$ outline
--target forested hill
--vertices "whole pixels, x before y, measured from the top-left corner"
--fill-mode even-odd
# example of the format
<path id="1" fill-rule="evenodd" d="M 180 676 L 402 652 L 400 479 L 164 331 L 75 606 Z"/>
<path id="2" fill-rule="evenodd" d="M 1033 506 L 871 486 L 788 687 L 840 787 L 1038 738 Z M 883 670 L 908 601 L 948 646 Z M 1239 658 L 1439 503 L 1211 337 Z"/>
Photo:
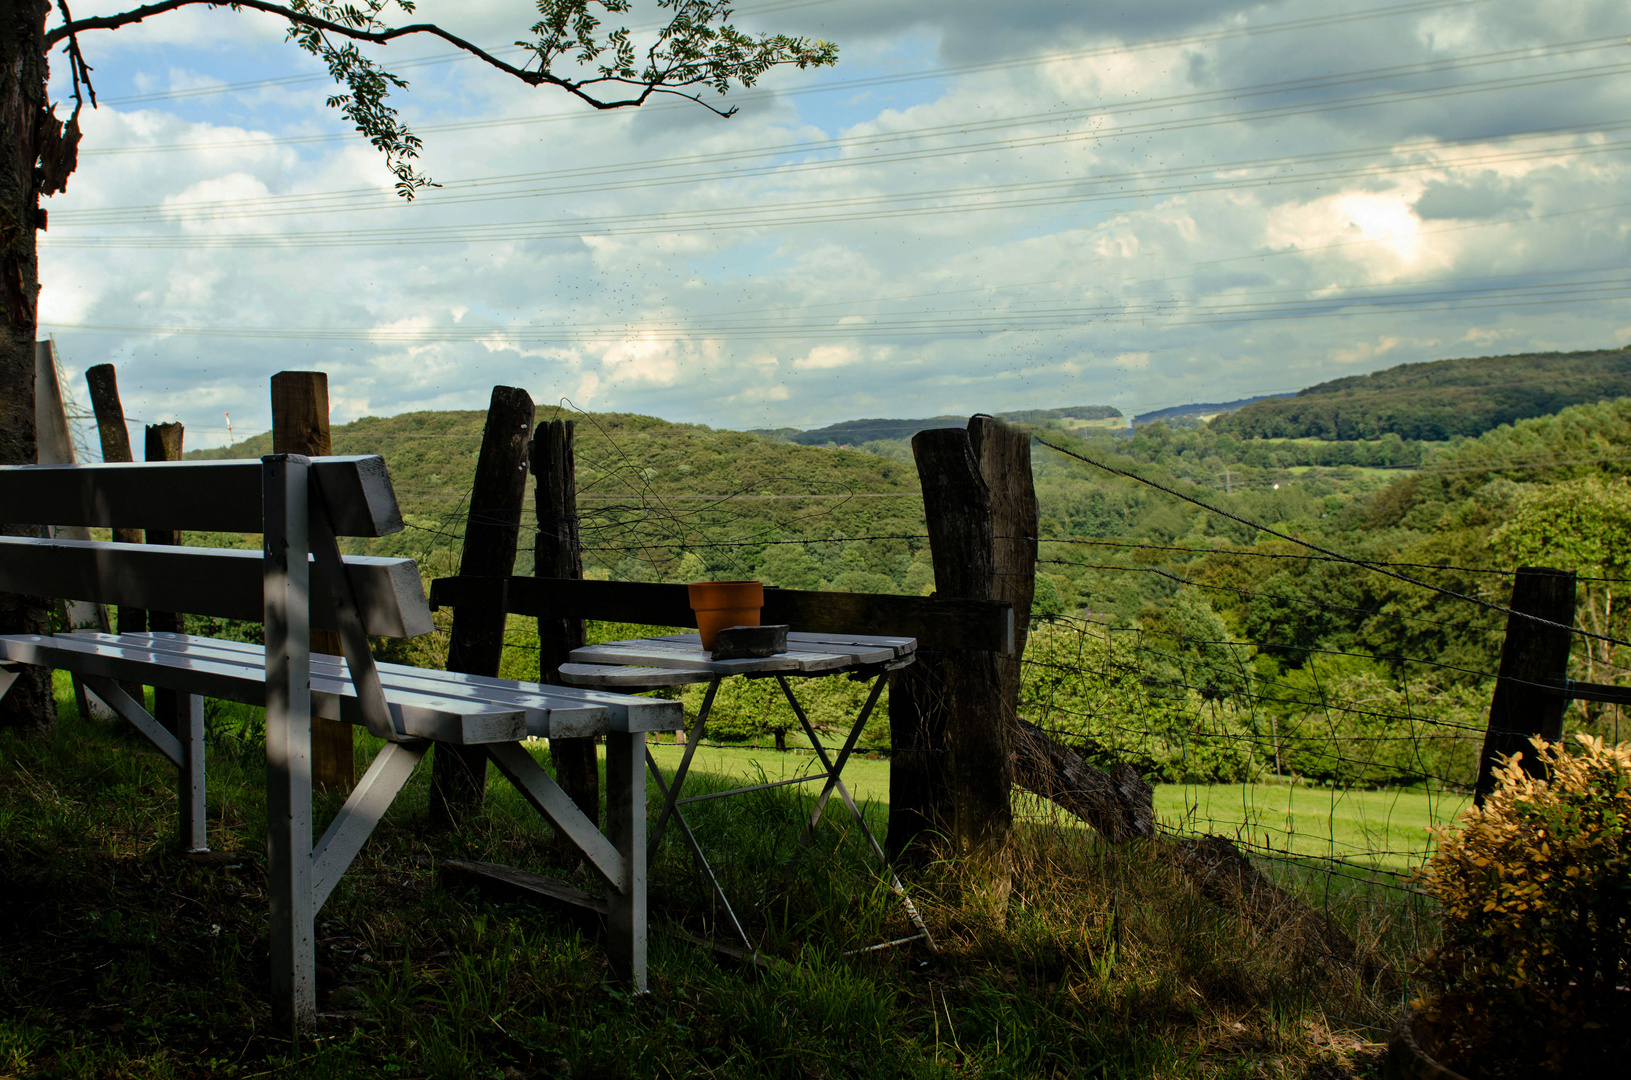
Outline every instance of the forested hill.
<path id="1" fill-rule="evenodd" d="M 1393 433 L 1407 440 L 1441 441 L 1460 436 L 1476 436 L 1504 424 L 1557 412 L 1563 408 L 1631 395 L 1631 348 L 1583 352 L 1530 354 L 1450 360 L 1402 365 L 1368 375 L 1338 379 L 1304 389 L 1294 396 L 1260 401 L 1212 420 L 1212 429 L 1244 438 L 1315 438 L 1327 440 L 1371 440 Z"/>
<path id="2" fill-rule="evenodd" d="M 754 433 L 784 439 L 807 446 L 859 446 L 874 441 L 909 439 L 920 430 L 966 426 L 969 417 L 961 415 L 945 415 L 923 419 L 866 419 L 840 422 L 823 428 L 800 431 L 789 429 L 773 429 Z M 1048 421 L 1102 421 L 1122 418 L 1121 412 L 1114 407 L 1089 405 L 1048 409 L 1037 409 L 995 414 L 1014 423 L 1040 423 Z"/>
<path id="3" fill-rule="evenodd" d="M 635 414 L 565 414 L 576 423 L 576 463 L 586 567 L 590 573 L 630 580 L 691 580 L 720 575 L 750 577 L 761 571 L 789 587 L 829 586 L 856 591 L 898 591 L 922 542 L 893 539 L 858 545 L 831 542 L 829 538 L 866 536 L 919 537 L 924 530 L 916 470 L 910 462 L 854 450 L 807 447 L 748 433 L 677 423 Z M 485 419 L 482 411 L 438 411 L 365 418 L 331 429 L 334 454 L 380 454 L 385 460 L 409 526 L 405 532 L 370 545 L 373 553 L 412 555 L 431 575 L 453 572 Z M 196 453 L 188 457 L 249 458 L 272 452 L 269 432 L 224 448 Z M 531 573 L 534 522 L 529 487 L 518 573 Z M 911 582 L 916 592 L 927 569 L 926 555 Z M 780 542 L 792 535 L 812 542 L 809 548 Z M 553 418 L 554 410 L 540 410 L 539 419 Z"/>

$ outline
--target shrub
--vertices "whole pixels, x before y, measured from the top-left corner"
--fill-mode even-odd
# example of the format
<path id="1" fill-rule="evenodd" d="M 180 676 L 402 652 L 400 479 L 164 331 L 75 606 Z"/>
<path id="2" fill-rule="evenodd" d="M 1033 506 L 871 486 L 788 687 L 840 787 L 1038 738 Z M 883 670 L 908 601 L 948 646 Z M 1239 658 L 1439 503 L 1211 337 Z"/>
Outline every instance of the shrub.
<path id="1" fill-rule="evenodd" d="M 1479 1079 L 1545 1074 L 1608 1075 L 1631 1048 L 1627 985 L 1631 946 L 1631 746 L 1606 747 L 1601 739 L 1577 734 L 1578 752 L 1534 741 L 1548 779 L 1526 775 L 1516 754 L 1498 770 L 1498 786 L 1482 808 L 1468 809 L 1456 831 L 1439 830 L 1441 845 L 1423 875 L 1424 886 L 1441 903 L 1442 939 L 1425 966 L 1433 992 L 1416 1006 L 1428 1047 L 1448 1065 Z"/>

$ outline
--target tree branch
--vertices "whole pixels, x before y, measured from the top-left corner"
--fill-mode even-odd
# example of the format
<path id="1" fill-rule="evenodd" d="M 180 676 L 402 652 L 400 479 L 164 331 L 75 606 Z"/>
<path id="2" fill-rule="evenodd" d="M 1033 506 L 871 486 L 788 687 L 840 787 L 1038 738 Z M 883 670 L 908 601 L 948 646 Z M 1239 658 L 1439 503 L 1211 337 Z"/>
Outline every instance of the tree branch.
<path id="1" fill-rule="evenodd" d="M 431 23 L 420 23 L 378 31 L 363 30 L 326 20 L 267 0 L 162 0 L 112 16 L 86 18 L 65 24 L 46 34 L 47 49 L 86 30 L 115 29 L 188 6 L 245 8 L 271 14 L 305 27 L 369 43 L 384 43 L 413 34 L 426 34 L 437 37 L 491 66 L 532 86 L 553 85 L 572 94 L 597 109 L 606 110 L 642 105 L 655 92 L 688 99 L 722 116 L 734 115 L 735 109 L 721 110 L 697 96 L 660 85 L 661 79 L 653 82 L 610 76 L 575 81 L 564 79 L 544 71 L 531 72 L 505 62 L 476 45 Z M 583 89 L 603 82 L 641 88 L 635 97 L 613 100 L 601 100 Z"/>

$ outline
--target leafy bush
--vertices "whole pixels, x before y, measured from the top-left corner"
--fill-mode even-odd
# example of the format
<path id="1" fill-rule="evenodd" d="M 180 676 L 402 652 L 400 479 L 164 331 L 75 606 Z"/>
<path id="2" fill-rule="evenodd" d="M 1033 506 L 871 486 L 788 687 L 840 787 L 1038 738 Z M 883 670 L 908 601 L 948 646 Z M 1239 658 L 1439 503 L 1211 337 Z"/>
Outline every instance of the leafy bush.
<path id="1" fill-rule="evenodd" d="M 1441 831 L 1441 846 L 1422 876 L 1428 891 L 1442 904 L 1443 938 L 1425 966 L 1434 993 L 1417 1004 L 1430 1050 L 1448 1065 L 1479 1079 L 1538 1075 L 1612 1075 L 1612 1063 L 1631 1050 L 1627 984 L 1631 962 L 1631 744 L 1606 748 L 1601 739 L 1577 734 L 1578 753 L 1535 740 L 1548 780 L 1526 775 L 1516 754 L 1498 771 L 1498 787 L 1482 808 L 1468 809 L 1457 832 Z"/>

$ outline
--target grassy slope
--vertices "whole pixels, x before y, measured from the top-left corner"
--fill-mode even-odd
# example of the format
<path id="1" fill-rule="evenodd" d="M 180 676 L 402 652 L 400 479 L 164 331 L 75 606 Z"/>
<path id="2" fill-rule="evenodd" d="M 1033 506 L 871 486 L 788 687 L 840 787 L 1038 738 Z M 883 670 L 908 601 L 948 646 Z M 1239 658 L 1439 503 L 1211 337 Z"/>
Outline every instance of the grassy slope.
<path id="1" fill-rule="evenodd" d="M 1364 859 L 1366 853 L 1378 852 L 1373 865 L 1396 870 L 1418 865 L 1430 849 L 1428 827 L 1451 822 L 1467 804 L 1467 796 L 1401 789 L 1370 791 L 1299 787 L 1276 782 L 1271 784 L 1157 784 L 1154 789 L 1157 816 L 1170 827 L 1186 832 L 1210 832 L 1304 856 Z M 694 767 L 746 784 L 770 782 L 805 774 L 816 766 L 811 753 L 704 746 L 695 750 Z M 876 830 L 886 827 L 889 792 L 889 763 L 882 757 L 855 757 L 845 766 L 845 784 Z M 652 748 L 655 758 L 669 772 L 677 765 L 684 748 L 667 742 Z M 845 813 L 835 805 L 829 812 Z"/>
<path id="2" fill-rule="evenodd" d="M 942 945 L 939 953 L 882 952 L 844 959 L 839 950 L 893 932 L 901 912 L 868 871 L 861 848 L 830 829 L 790 879 L 777 871 L 803 820 L 798 804 L 777 792 L 698 805 L 693 819 L 703 843 L 729 851 L 718 865 L 733 896 L 770 899 L 751 913 L 751 929 L 768 953 L 791 962 L 765 973 L 720 971 L 702 952 L 658 936 L 653 943 L 651 996 L 633 1001 L 608 980 L 596 943 L 534 909 L 439 885 L 435 867 L 446 856 L 495 859 L 582 882 L 581 869 L 556 855 L 545 827 L 504 787 L 494 784 L 486 816 L 458 833 L 435 835 L 424 828 L 425 775 L 416 775 L 319 918 L 321 1020 L 316 1034 L 288 1044 L 266 1033 L 263 802 L 259 753 L 236 736 L 254 712 L 228 708 L 211 714 L 210 829 L 223 863 L 203 866 L 172 854 L 173 774 L 158 755 L 121 728 L 79 721 L 63 685 L 61 722 L 54 736 L 0 735 L 0 1076 L 109 1077 L 658 1077 L 1218 1077 L 1353 1076 L 1398 1005 L 1398 992 L 1359 991 L 1182 887 L 1156 847 L 1104 848 L 1082 831 L 1027 823 L 1016 846 L 1016 881 L 1002 927 L 958 899 L 954 882 L 919 874 L 910 885 Z M 710 912 L 695 873 L 676 845 L 666 846 L 653 871 L 654 898 L 663 915 L 702 930 Z M 1383 904 L 1352 909 L 1358 935 L 1397 962 L 1401 911 Z"/>

